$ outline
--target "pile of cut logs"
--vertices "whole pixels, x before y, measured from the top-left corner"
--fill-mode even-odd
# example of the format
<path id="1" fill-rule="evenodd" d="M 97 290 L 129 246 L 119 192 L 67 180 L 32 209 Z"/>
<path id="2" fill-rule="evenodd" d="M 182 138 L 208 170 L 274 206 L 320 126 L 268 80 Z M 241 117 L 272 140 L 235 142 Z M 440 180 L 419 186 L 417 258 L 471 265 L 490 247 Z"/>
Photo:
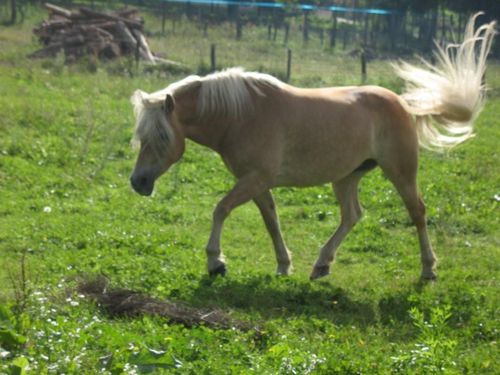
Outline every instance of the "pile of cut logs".
<path id="1" fill-rule="evenodd" d="M 143 20 L 139 15 L 137 9 L 125 8 L 109 12 L 99 12 L 89 8 L 81 7 L 73 11 L 46 2 L 45 6 L 49 13 L 49 18 L 33 30 L 35 34 L 43 44 L 43 48 L 32 53 L 29 57 L 38 58 L 52 57 L 63 51 L 67 62 L 72 62 L 84 56 L 92 55 L 102 59 L 111 59 L 116 57 L 129 55 L 153 63 L 158 59 L 153 55 L 143 34 Z"/>

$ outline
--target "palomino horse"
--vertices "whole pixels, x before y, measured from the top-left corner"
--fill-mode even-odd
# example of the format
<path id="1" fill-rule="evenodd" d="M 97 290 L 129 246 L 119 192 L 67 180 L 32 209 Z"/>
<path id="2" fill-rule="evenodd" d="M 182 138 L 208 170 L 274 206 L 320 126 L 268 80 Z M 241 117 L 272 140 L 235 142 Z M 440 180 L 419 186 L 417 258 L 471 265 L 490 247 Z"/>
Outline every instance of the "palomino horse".
<path id="1" fill-rule="evenodd" d="M 437 46 L 438 66 L 426 64 L 424 69 L 401 63 L 395 69 L 407 83 L 407 92 L 400 96 L 384 88 L 372 86 L 306 89 L 290 86 L 266 74 L 245 72 L 235 68 L 203 77 L 191 76 L 151 94 L 137 90 L 132 97 L 136 119 L 135 139 L 140 145 L 140 152 L 131 179 L 132 186 L 140 195 L 151 195 L 155 180 L 183 155 L 186 138 L 215 150 L 237 179 L 236 184 L 217 205 L 213 213 L 213 224 L 207 247 L 208 270 L 211 275 L 225 274 L 226 266 L 219 244 L 224 221 L 234 208 L 252 199 L 258 206 L 275 248 L 278 274 L 288 274 L 291 267 L 291 256 L 283 239 L 271 191 L 275 186 L 309 186 L 331 182 L 340 205 L 341 223 L 337 230 L 321 249 L 310 276 L 314 279 L 327 275 L 341 241 L 360 219 L 361 211 L 357 191 L 359 180 L 372 168 L 379 166 L 400 194 L 417 229 L 420 243 L 423 279 L 435 279 L 436 258 L 428 238 L 424 204 L 419 195 L 416 181 L 419 145 L 433 149 L 449 148 L 472 137 L 473 123 L 482 108 L 484 88 L 481 83 L 487 57 L 495 31 L 495 23 L 484 25 L 474 31 L 474 17 L 468 24 L 462 44 L 449 46 L 445 49 Z"/>

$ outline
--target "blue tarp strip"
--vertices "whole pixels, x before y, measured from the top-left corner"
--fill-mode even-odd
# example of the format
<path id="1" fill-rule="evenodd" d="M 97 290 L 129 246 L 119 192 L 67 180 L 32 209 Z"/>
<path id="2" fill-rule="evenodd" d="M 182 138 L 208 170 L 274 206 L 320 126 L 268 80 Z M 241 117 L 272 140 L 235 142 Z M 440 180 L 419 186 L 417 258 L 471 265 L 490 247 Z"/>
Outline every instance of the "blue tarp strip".
<path id="1" fill-rule="evenodd" d="M 356 8 L 351 8 L 339 6 L 319 6 L 307 4 L 288 4 L 280 3 L 258 2 L 242 1 L 220 0 L 160 0 L 164 2 L 188 4 L 203 5 L 230 5 L 248 7 L 275 8 L 281 9 L 287 7 L 303 10 L 324 10 L 342 13 L 360 13 L 384 15 L 391 14 L 392 11 L 384 9 Z"/>

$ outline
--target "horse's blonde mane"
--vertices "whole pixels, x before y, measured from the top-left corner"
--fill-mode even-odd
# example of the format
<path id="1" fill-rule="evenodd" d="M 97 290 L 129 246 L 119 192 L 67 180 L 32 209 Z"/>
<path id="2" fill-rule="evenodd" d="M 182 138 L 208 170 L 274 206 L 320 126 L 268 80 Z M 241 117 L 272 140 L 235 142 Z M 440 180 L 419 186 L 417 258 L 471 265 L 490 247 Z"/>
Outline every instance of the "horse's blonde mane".
<path id="1" fill-rule="evenodd" d="M 165 142 L 173 142 L 174 134 L 165 116 L 163 107 L 167 93 L 173 95 L 196 86 L 200 88 L 196 110 L 197 116 L 201 118 L 209 114 L 235 119 L 240 118 L 253 110 L 253 102 L 251 98 L 251 91 L 259 95 L 264 95 L 262 88 L 267 87 L 279 88 L 285 86 L 282 82 L 267 74 L 256 72 L 246 72 L 240 68 L 232 68 L 202 77 L 195 75 L 189 76 L 177 82 L 171 84 L 163 89 L 149 94 L 140 90 L 136 90 L 131 98 L 136 120 L 136 125 L 133 140 L 133 145 L 138 145 L 140 141 L 147 141 L 154 144 L 158 147 L 166 146 Z M 159 136 L 163 132 L 167 137 Z M 158 144 L 162 138 L 164 143 Z"/>
<path id="2" fill-rule="evenodd" d="M 246 72 L 240 68 L 233 68 L 208 75 L 200 79 L 201 86 L 198 98 L 197 112 L 200 117 L 211 113 L 228 117 L 233 119 L 237 119 L 243 116 L 247 113 L 253 110 L 253 102 L 250 95 L 252 91 L 257 94 L 263 96 L 265 95 L 261 89 L 265 87 L 281 88 L 284 84 L 277 79 L 267 74 L 256 72 Z"/>

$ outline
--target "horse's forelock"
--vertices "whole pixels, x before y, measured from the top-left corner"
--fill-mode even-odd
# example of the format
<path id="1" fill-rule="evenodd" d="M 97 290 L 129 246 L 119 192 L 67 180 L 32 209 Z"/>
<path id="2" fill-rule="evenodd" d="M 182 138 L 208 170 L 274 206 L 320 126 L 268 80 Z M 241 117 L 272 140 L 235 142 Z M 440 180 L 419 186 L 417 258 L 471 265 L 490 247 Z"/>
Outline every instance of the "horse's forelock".
<path id="1" fill-rule="evenodd" d="M 134 108 L 134 113 L 136 120 L 136 124 L 132 144 L 136 149 L 141 143 L 145 143 L 149 144 L 153 151 L 159 155 L 174 141 L 174 134 L 170 124 L 168 123 L 163 106 L 164 102 L 164 98 L 166 94 L 160 96 L 160 93 L 148 94 L 140 90 L 136 90 L 131 98 L 131 102 Z"/>

